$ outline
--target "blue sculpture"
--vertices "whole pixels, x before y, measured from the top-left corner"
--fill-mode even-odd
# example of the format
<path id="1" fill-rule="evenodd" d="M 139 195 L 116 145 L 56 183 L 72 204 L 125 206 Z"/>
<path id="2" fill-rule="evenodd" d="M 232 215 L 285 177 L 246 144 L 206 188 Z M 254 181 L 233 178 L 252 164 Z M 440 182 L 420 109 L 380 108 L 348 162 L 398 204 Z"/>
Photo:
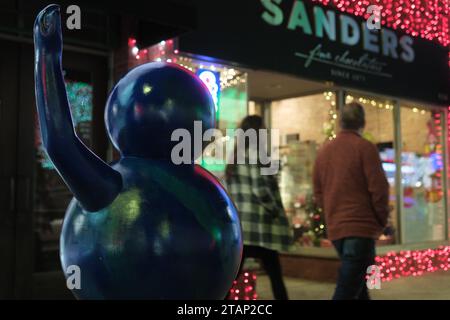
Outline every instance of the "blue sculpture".
<path id="1" fill-rule="evenodd" d="M 71 265 L 79 265 L 81 272 L 81 289 L 72 290 L 76 297 L 82 299 L 224 299 L 238 271 L 242 253 L 242 239 L 237 210 L 223 188 L 209 172 L 194 164 L 175 165 L 170 160 L 171 149 L 175 143 L 170 140 L 172 130 L 185 127 L 193 135 L 194 120 L 202 121 L 204 130 L 214 127 L 215 119 L 214 105 L 207 89 L 195 75 L 173 64 L 159 63 L 144 64 L 132 70 L 114 87 L 106 106 L 105 119 L 110 138 L 121 153 L 121 160 L 111 166 L 102 161 L 79 140 L 74 131 L 61 68 L 62 38 L 59 5 L 50 5 L 38 14 L 34 27 L 36 99 L 43 144 L 51 160 L 75 197 L 67 209 L 60 242 L 60 255 L 64 272 Z"/>

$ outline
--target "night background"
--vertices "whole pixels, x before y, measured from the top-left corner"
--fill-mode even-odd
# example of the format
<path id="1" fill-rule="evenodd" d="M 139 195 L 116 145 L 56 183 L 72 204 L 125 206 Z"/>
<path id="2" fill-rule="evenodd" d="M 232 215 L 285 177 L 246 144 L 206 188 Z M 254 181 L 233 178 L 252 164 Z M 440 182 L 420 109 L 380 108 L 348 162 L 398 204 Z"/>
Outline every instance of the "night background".
<path id="1" fill-rule="evenodd" d="M 0 0 L 0 299 L 75 299 L 66 284 L 59 256 L 59 242 L 65 211 L 73 196 L 45 152 L 41 139 L 35 101 L 33 27 L 36 16 L 47 4 L 56 3 L 61 6 L 63 41 L 63 73 L 74 126 L 80 141 L 107 163 L 116 161 L 121 157 L 107 136 L 104 114 L 108 96 L 115 84 L 132 69 L 149 62 L 173 63 L 196 74 L 210 91 L 215 110 L 216 126 L 228 140 L 227 129 L 235 130 L 246 115 L 261 115 L 267 127 L 280 130 L 279 159 L 281 168 L 277 176 L 278 186 L 293 240 L 288 250 L 280 252 L 281 268 L 291 300 L 330 299 L 340 262 L 327 236 L 323 212 L 314 204 L 312 180 L 313 167 L 319 147 L 336 137 L 339 111 L 345 103 L 357 102 L 363 106 L 367 122 L 363 137 L 377 146 L 389 186 L 389 204 L 392 209 L 387 227 L 376 241 L 376 264 L 380 269 L 382 290 L 372 290 L 374 299 L 450 299 L 449 184 L 450 129 L 449 72 L 449 0 L 389 0 L 276 0 L 220 1 L 187 0 L 147 1 L 46 1 Z M 268 277 L 257 259 L 247 259 L 243 271 L 230 288 L 228 299 L 237 300 L 273 299 Z M 222 183 L 225 178 L 225 162 L 215 152 L 205 151 L 197 163 L 210 172 Z M 381 5 L 381 30 L 369 30 L 365 21 L 371 16 L 366 11 L 369 5 Z M 65 10 L 71 4 L 81 8 L 81 29 L 68 30 L 64 22 L 71 16 Z M 212 164 L 207 159 L 219 160 Z"/>

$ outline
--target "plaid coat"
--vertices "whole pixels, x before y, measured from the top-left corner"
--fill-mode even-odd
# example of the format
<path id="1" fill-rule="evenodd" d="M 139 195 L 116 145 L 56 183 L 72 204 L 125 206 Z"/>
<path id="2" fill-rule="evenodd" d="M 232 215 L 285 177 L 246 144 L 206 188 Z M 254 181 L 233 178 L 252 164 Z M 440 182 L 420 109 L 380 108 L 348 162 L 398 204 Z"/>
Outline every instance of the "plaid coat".
<path id="1" fill-rule="evenodd" d="M 262 168 L 257 165 L 243 164 L 234 166 L 233 173 L 225 178 L 225 185 L 238 210 L 242 227 L 243 239 L 244 244 L 260 246 L 270 249 L 280 251 L 288 251 L 293 239 L 291 229 L 282 204 L 277 180 L 274 175 L 261 175 L 260 170 Z"/>

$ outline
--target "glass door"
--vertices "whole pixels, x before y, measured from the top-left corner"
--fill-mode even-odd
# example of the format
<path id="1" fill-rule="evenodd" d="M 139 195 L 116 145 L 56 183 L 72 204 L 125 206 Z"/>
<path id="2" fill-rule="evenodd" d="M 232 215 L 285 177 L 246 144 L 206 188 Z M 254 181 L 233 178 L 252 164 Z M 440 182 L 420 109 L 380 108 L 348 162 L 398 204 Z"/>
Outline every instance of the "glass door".
<path id="1" fill-rule="evenodd" d="M 445 190 L 444 147 L 445 140 L 444 134 L 445 114 L 444 110 L 429 108 L 416 104 L 400 103 L 402 147 L 402 185 L 404 196 L 404 201 L 402 211 L 402 238 L 404 243 L 412 243 L 444 240 L 446 232 Z"/>
<path id="2" fill-rule="evenodd" d="M 377 96 L 373 96 L 356 92 L 348 92 L 345 97 L 345 103 L 357 102 L 364 108 L 366 120 L 366 125 L 363 132 L 363 138 L 373 143 L 377 147 L 385 174 L 389 184 L 389 205 L 391 210 L 386 228 L 385 228 L 377 241 L 377 245 L 390 245 L 400 242 L 398 230 L 400 226 L 398 219 L 400 208 L 398 201 L 399 196 L 396 191 L 396 154 L 398 147 L 396 144 L 395 131 L 396 127 L 394 113 L 395 102 L 389 99 Z"/>

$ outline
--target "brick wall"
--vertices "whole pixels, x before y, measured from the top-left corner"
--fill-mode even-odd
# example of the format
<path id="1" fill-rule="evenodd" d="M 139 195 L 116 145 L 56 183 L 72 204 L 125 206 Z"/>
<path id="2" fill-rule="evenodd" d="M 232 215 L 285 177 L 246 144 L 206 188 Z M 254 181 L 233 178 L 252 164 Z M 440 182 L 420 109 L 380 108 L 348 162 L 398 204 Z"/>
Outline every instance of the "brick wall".
<path id="1" fill-rule="evenodd" d="M 389 142 L 394 142 L 393 110 L 387 109 L 381 109 L 377 107 L 364 105 L 364 109 L 366 114 L 366 122 L 365 133 L 374 138 L 374 143 Z"/>
<path id="2" fill-rule="evenodd" d="M 310 96 L 274 101 L 272 104 L 272 128 L 276 128 L 280 130 L 280 136 L 283 140 L 286 134 L 300 133 L 300 141 L 311 140 L 315 141 L 320 144 L 327 138 L 323 131 L 323 124 L 329 120 L 330 101 L 326 100 L 322 93 Z"/>
<path id="3" fill-rule="evenodd" d="M 326 100 L 322 94 L 276 101 L 272 102 L 272 127 L 280 130 L 280 135 L 283 140 L 286 134 L 299 133 L 301 141 L 310 140 L 317 141 L 320 145 L 325 139 L 325 135 L 323 132 L 323 124 L 329 120 L 330 101 Z M 427 142 L 428 130 L 427 122 L 432 118 L 431 112 L 427 111 L 425 113 L 417 112 L 413 112 L 411 108 L 401 107 L 401 124 L 403 147 L 403 151 L 424 153 L 424 147 Z M 365 132 L 372 137 L 374 143 L 389 142 L 394 142 L 394 129 L 393 110 L 382 108 L 368 104 L 363 104 L 366 114 L 366 125 Z"/>
<path id="4" fill-rule="evenodd" d="M 431 112 L 427 111 L 424 115 L 419 112 L 414 112 L 409 108 L 401 107 L 401 124 L 402 132 L 401 130 L 403 145 L 403 151 L 414 152 L 423 154 L 425 152 L 424 148 L 427 143 L 428 131 L 428 127 L 427 123 L 432 117 Z"/>

